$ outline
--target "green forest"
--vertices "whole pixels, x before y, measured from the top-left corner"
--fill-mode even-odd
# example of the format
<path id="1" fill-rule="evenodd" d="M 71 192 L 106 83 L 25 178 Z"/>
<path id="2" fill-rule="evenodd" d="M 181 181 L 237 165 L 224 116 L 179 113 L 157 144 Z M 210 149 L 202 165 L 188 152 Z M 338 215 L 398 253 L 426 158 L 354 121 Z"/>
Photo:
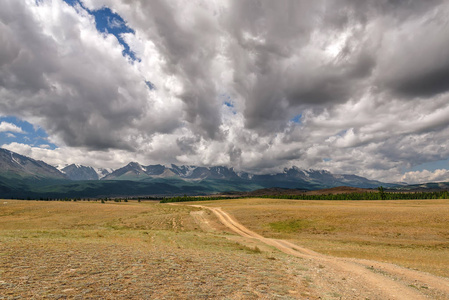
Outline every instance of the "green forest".
<path id="1" fill-rule="evenodd" d="M 257 196 L 257 198 L 285 199 L 298 200 L 403 200 L 426 199 L 449 199 L 449 193 L 447 190 L 431 192 L 385 192 L 383 188 L 379 187 L 377 191 L 358 193 L 325 194 L 321 195 L 300 194 L 298 195 L 271 195 Z M 221 200 L 230 199 L 255 198 L 253 197 L 225 197 L 221 196 L 213 197 L 201 197 L 184 196 L 180 197 L 167 197 L 162 199 L 160 203 L 196 201 L 202 201 Z"/>

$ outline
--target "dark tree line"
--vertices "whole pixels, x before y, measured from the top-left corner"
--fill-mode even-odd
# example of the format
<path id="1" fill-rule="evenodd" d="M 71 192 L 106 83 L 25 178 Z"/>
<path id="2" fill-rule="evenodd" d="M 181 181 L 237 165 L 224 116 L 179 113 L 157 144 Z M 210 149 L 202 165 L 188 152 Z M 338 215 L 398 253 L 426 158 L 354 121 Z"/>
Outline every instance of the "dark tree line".
<path id="1" fill-rule="evenodd" d="M 319 195 L 302 194 L 292 195 L 269 195 L 257 196 L 257 198 L 285 199 L 298 200 L 405 200 L 428 199 L 449 199 L 449 194 L 448 190 L 425 192 L 387 192 L 380 186 L 377 191 L 358 193 L 327 194 Z M 240 197 L 230 196 L 185 196 L 165 197 L 153 197 L 149 196 L 145 197 L 107 198 L 46 198 L 42 197 L 34 200 L 47 201 L 100 201 L 104 203 L 108 201 L 119 202 L 128 202 L 128 200 L 137 200 L 139 203 L 142 200 L 156 201 L 160 200 L 160 203 L 182 202 L 222 200 L 231 199 L 253 198 L 255 197 L 244 196 Z M 26 198 L 17 198 L 15 199 L 32 200 L 30 196 Z"/>
<path id="2" fill-rule="evenodd" d="M 449 199 L 449 193 L 447 190 L 430 192 L 385 192 L 384 188 L 379 186 L 378 191 L 358 193 L 327 194 L 321 195 L 300 194 L 296 195 L 271 195 L 257 196 L 257 198 L 283 199 L 300 200 L 405 200 L 428 199 Z M 253 197 L 199 197 L 184 196 L 182 197 L 178 197 L 164 198 L 161 203 L 177 202 L 198 201 L 223 200 L 228 199 L 255 198 Z"/>

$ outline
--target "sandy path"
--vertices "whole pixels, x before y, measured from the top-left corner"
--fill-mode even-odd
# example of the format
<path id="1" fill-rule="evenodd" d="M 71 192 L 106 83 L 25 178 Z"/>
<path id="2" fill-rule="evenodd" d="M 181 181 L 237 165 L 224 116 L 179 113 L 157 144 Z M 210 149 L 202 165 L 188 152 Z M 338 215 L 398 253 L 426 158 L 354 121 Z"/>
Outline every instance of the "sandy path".
<path id="1" fill-rule="evenodd" d="M 206 218 L 204 209 L 200 211 L 194 211 L 190 212 L 190 214 L 194 220 L 200 227 L 204 232 L 210 232 L 214 231 L 213 227 L 210 223 L 208 219 Z"/>
<path id="2" fill-rule="evenodd" d="M 266 238 L 250 230 L 241 224 L 220 208 L 197 205 L 191 205 L 196 207 L 211 210 L 223 224 L 236 233 L 244 237 L 256 239 L 263 243 L 272 246 L 285 253 L 293 256 L 311 260 L 319 263 L 334 271 L 340 276 L 355 278 L 363 289 L 368 290 L 377 297 L 381 299 L 427 299 L 432 298 L 449 299 L 449 279 L 440 277 L 429 274 L 404 268 L 391 264 L 359 259 L 350 259 L 340 258 L 324 255 L 284 240 Z M 424 286 L 426 290 L 418 290 L 417 286 Z"/>

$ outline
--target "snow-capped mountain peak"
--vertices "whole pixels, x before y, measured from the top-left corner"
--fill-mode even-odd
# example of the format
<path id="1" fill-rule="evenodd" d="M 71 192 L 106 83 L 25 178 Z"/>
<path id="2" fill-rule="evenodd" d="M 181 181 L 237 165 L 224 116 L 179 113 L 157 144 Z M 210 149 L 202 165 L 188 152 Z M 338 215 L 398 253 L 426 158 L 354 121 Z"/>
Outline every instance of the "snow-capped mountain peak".
<path id="1" fill-rule="evenodd" d="M 67 175 L 68 178 L 74 180 L 98 180 L 99 178 L 96 172 L 92 167 L 84 166 L 77 164 L 71 164 L 61 169 L 61 173 L 62 172 Z"/>

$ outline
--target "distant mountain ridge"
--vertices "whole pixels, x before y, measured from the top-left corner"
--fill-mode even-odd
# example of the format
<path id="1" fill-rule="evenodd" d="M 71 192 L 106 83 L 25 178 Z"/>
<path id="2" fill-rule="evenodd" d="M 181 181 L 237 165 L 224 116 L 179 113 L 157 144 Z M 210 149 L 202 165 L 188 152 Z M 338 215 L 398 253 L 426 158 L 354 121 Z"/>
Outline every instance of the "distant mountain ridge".
<path id="1" fill-rule="evenodd" d="M 303 188 L 310 189 L 341 186 L 345 185 L 363 188 L 374 188 L 383 185 L 389 186 L 388 184 L 355 175 L 343 174 L 339 174 L 335 175 L 325 170 L 315 170 L 311 169 L 307 170 L 300 169 L 296 167 L 289 168 L 285 168 L 283 173 L 259 175 L 242 172 L 235 172 L 233 168 L 229 168 L 221 166 L 208 167 L 186 166 L 178 166 L 173 164 L 169 167 L 161 165 L 152 165 L 144 166 L 136 162 L 132 162 L 127 165 L 112 172 L 103 178 L 103 180 L 143 180 L 151 178 L 177 178 L 190 181 L 213 180 L 221 180 L 251 182 L 262 184 L 262 186 L 268 186 L 273 183 L 275 187 L 292 188 Z"/>
<path id="2" fill-rule="evenodd" d="M 137 180 L 150 177 L 153 178 L 165 178 L 174 177 L 189 180 L 220 179 L 224 179 L 228 180 L 235 179 L 243 179 L 231 168 L 219 166 L 215 167 L 208 167 L 186 166 L 185 165 L 179 166 L 172 164 L 169 168 L 161 164 L 144 166 L 136 162 L 132 162 L 127 165 L 112 172 L 103 178 L 103 180 Z"/>
<path id="3" fill-rule="evenodd" d="M 5 149 L 0 149 L 0 197 L 35 197 L 39 196 L 64 197 L 72 197 L 76 196 L 91 197 L 118 195 L 122 196 L 128 195 L 206 194 L 237 191 L 249 191 L 267 188 L 274 188 L 312 190 L 342 186 L 348 186 L 360 188 L 376 188 L 381 185 L 385 187 L 392 187 L 396 185 L 367 179 L 356 175 L 344 174 L 334 174 L 324 170 L 304 170 L 296 167 L 286 168 L 281 173 L 259 175 L 245 172 L 238 172 L 231 168 L 220 166 L 207 167 L 170 165 L 166 166 L 160 164 L 144 166 L 136 162 L 132 162 L 121 168 L 115 170 L 105 169 L 96 169 L 92 167 L 73 164 L 60 167 L 60 170 L 43 162 L 26 157 Z"/>
<path id="4" fill-rule="evenodd" d="M 285 168 L 282 173 L 258 175 L 245 172 L 237 172 L 232 168 L 222 166 L 204 167 L 171 164 L 170 168 L 160 164 L 144 166 L 136 162 L 131 162 L 125 166 L 116 170 L 106 169 L 96 169 L 92 167 L 75 164 L 67 165 L 59 170 L 41 161 L 37 161 L 5 149 L 0 149 L 0 172 L 8 171 L 12 173 L 42 177 L 76 180 L 126 180 L 135 181 L 152 179 L 175 178 L 189 181 L 222 180 L 248 182 L 254 182 L 266 187 L 273 183 L 274 187 L 316 189 L 314 188 L 332 187 L 345 185 L 365 188 L 376 187 L 383 184 L 387 184 L 355 175 L 343 174 L 333 174 L 325 170 L 306 170 L 295 167 Z"/>

